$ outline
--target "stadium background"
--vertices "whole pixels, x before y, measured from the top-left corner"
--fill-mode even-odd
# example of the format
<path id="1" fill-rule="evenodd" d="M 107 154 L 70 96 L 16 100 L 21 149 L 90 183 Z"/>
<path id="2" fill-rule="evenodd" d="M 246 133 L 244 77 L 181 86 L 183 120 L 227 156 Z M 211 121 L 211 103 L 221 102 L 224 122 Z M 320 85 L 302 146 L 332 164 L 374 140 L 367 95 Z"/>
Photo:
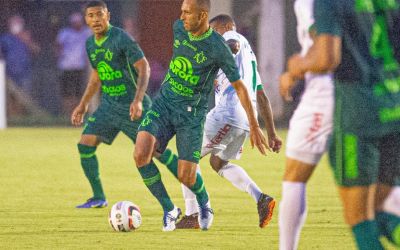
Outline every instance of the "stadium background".
<path id="1" fill-rule="evenodd" d="M 19 14 L 26 20 L 26 28 L 32 32 L 32 37 L 41 48 L 40 52 L 33 57 L 33 91 L 31 95 L 31 99 L 19 96 L 10 79 L 7 80 L 7 120 L 8 126 L 18 126 L 69 125 L 68 116 L 62 114 L 60 90 L 55 50 L 56 44 L 56 37 L 59 30 L 68 25 L 68 16 L 75 11 L 80 11 L 86 1 L 72 0 L 0 0 L 0 35 L 7 32 L 7 21 L 12 15 Z M 293 0 L 278 1 L 274 0 L 219 0 L 214 2 L 210 17 L 223 13 L 231 14 L 237 22 L 238 30 L 248 38 L 257 54 L 259 62 L 259 69 L 274 110 L 276 122 L 285 125 L 291 114 L 293 104 L 284 104 L 278 93 L 278 77 L 284 66 L 284 61 L 286 57 L 298 49 L 295 31 L 295 20 L 293 10 Z M 149 94 L 154 95 L 159 87 L 160 81 L 166 71 L 172 52 L 172 34 L 171 30 L 173 21 L 179 17 L 181 0 L 113 0 L 107 1 L 111 14 L 111 23 L 116 26 L 123 27 L 123 20 L 130 17 L 134 22 L 134 35 L 144 51 L 153 68 L 153 74 L 150 81 Z M 91 107 L 92 111 L 96 105 L 95 101 Z"/>

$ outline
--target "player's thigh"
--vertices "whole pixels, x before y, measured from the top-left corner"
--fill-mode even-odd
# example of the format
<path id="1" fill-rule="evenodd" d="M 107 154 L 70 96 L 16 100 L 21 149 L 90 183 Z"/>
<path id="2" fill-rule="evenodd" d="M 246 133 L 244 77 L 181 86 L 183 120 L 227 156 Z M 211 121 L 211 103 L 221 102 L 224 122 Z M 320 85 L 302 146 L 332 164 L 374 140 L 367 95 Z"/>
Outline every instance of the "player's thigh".
<path id="1" fill-rule="evenodd" d="M 114 140 L 118 134 L 120 130 L 115 126 L 116 122 L 114 117 L 110 114 L 110 110 L 107 107 L 100 105 L 98 109 L 88 118 L 84 126 L 83 130 L 82 135 L 95 135 L 100 141 L 110 145 Z"/>
<path id="2" fill-rule="evenodd" d="M 141 121 L 138 128 L 138 132 L 144 131 L 152 135 L 156 140 L 156 148 L 157 152 L 162 153 L 166 148 L 169 142 L 175 133 L 175 128 L 171 125 L 170 119 L 173 119 L 171 113 L 165 105 L 160 101 L 155 100 L 154 104 L 150 110 L 146 112 Z M 138 140 L 136 140 L 136 144 L 138 144 Z"/>
<path id="3" fill-rule="evenodd" d="M 243 146 L 248 135 L 247 131 L 240 128 L 234 127 L 233 126 L 222 142 L 226 144 L 226 148 L 217 153 L 216 156 L 225 161 L 234 160 L 239 160 L 243 151 Z"/>
<path id="4" fill-rule="evenodd" d="M 142 112 L 142 116 L 139 119 L 135 120 L 132 121 L 129 116 L 123 117 L 126 119 L 121 120 L 120 124 L 119 126 L 121 131 L 132 140 L 133 143 L 136 143 L 136 141 L 138 133 L 139 126 L 140 126 L 142 121 L 146 115 L 148 111 L 149 110 L 145 110 Z"/>
<path id="5" fill-rule="evenodd" d="M 195 163 L 197 164 L 201 158 L 201 154 L 203 135 L 204 124 L 205 116 L 193 116 L 191 114 L 186 117 L 181 114 L 177 122 L 177 123 L 182 125 L 177 126 L 176 135 L 176 143 L 179 159 Z"/>
<path id="6" fill-rule="evenodd" d="M 335 178 L 338 185 L 346 187 L 361 186 L 368 186 L 376 183 L 378 179 L 380 160 L 379 140 L 375 138 L 362 138 L 350 133 L 342 133 L 335 131 L 332 138 L 333 142 L 330 146 L 329 158 L 333 169 Z"/>
<path id="7" fill-rule="evenodd" d="M 285 180 L 283 181 L 297 182 L 301 182 L 306 183 L 309 179 L 313 172 L 316 166 L 315 164 L 304 163 L 304 162 L 294 159 L 287 157 L 286 161 L 286 165 L 283 179 Z"/>
<path id="8" fill-rule="evenodd" d="M 326 103 L 318 101 L 302 100 L 297 108 L 290 121 L 287 139 L 286 152 L 286 157 L 305 163 L 312 165 L 316 165 L 320 160 L 322 156 L 327 149 L 329 139 L 332 132 L 333 106 L 333 102 L 328 98 Z"/>

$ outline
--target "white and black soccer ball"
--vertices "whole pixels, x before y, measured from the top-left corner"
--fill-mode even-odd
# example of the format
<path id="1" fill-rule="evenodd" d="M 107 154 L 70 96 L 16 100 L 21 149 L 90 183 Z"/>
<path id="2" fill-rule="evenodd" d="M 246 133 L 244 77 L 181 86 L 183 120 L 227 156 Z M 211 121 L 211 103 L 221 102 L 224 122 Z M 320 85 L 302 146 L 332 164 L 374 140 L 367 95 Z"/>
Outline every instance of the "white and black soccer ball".
<path id="1" fill-rule="evenodd" d="M 116 231 L 123 232 L 127 232 L 138 229 L 140 226 L 142 221 L 141 217 L 140 208 L 132 202 L 128 201 L 120 201 L 113 205 L 109 214 L 109 222 L 112 228 Z"/>

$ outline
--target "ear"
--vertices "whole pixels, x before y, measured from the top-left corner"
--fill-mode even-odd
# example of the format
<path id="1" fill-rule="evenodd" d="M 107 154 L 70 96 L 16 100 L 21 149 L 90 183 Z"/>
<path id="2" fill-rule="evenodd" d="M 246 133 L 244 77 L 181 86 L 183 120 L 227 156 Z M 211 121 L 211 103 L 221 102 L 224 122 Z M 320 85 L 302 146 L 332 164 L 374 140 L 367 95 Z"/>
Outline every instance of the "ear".
<path id="1" fill-rule="evenodd" d="M 204 20 L 208 20 L 208 13 L 204 11 L 202 11 L 200 15 L 200 19 Z"/>

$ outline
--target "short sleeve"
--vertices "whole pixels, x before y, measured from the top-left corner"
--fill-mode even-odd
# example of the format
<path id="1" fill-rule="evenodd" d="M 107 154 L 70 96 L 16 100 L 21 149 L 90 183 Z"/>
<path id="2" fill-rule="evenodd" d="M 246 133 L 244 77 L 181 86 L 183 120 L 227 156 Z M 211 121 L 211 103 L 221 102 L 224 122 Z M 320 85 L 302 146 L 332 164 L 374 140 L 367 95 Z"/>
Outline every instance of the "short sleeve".
<path id="1" fill-rule="evenodd" d="M 218 65 L 222 70 L 225 74 L 231 83 L 236 81 L 240 79 L 241 78 L 238 69 L 231 51 L 225 43 L 222 43 L 221 49 L 219 54 L 220 54 L 219 58 L 218 59 Z"/>
<path id="2" fill-rule="evenodd" d="M 90 48 L 89 50 L 90 43 L 90 39 L 94 39 L 94 37 L 93 36 L 89 37 L 86 41 L 86 49 L 87 55 L 89 59 L 90 64 L 93 69 L 97 70 L 95 63 L 94 65 L 92 58 L 91 60 Z"/>
<path id="3" fill-rule="evenodd" d="M 340 23 L 340 16 L 337 12 L 336 5 L 336 1 L 328 0 L 315 0 L 314 5 L 314 9 L 315 27 L 318 34 L 328 34 L 337 36 L 341 36 L 342 30 Z"/>
<path id="4" fill-rule="evenodd" d="M 129 62 L 130 65 L 132 65 L 136 62 L 144 57 L 144 54 L 142 50 L 138 44 L 134 39 L 124 32 L 122 32 L 121 37 L 121 41 L 120 41 L 123 52 L 127 58 Z"/>

